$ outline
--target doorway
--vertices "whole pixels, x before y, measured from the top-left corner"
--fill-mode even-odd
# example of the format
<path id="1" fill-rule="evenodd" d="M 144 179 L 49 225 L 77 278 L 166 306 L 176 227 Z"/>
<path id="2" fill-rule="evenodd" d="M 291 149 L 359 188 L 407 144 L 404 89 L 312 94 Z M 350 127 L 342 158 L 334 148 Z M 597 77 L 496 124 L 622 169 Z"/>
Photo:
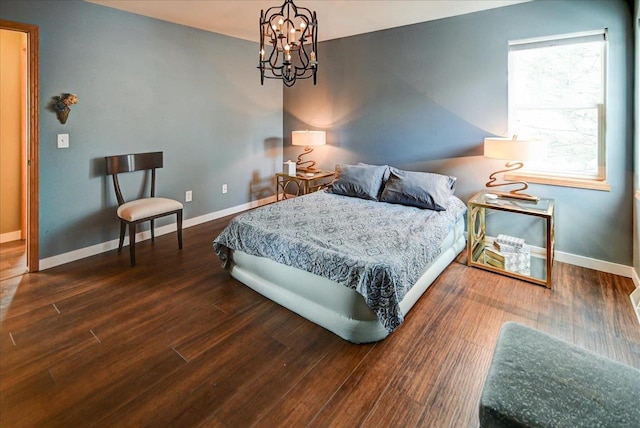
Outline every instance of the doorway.
<path id="1" fill-rule="evenodd" d="M 0 249 L 0 279 L 2 280 L 28 272 L 34 272 L 39 270 L 38 231 L 39 193 L 38 96 L 38 48 L 39 32 L 37 26 L 4 20 L 0 20 L 0 34 L 2 38 L 3 72 L 0 76 L 3 90 L 2 109 L 2 138 L 0 142 L 2 146 L 2 225 Z"/>

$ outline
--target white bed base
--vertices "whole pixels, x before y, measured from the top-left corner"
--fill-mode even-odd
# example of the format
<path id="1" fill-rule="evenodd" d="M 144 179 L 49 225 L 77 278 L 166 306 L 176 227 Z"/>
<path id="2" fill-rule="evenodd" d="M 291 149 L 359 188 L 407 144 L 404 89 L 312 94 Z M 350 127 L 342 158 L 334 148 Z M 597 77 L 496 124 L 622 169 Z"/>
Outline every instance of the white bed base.
<path id="1" fill-rule="evenodd" d="M 249 255 L 239 250 L 232 253 L 233 264 L 230 272 L 233 277 L 264 296 L 349 341 L 356 343 L 374 342 L 383 339 L 389 334 L 372 311 L 366 304 L 363 297 L 354 290 L 317 275 L 275 262 L 267 258 Z M 429 264 L 415 284 L 400 303 L 401 312 L 406 315 L 425 291 L 439 275 L 456 257 L 466 247 L 466 239 L 464 231 L 464 219 L 460 219 L 443 242 L 440 255 Z"/>

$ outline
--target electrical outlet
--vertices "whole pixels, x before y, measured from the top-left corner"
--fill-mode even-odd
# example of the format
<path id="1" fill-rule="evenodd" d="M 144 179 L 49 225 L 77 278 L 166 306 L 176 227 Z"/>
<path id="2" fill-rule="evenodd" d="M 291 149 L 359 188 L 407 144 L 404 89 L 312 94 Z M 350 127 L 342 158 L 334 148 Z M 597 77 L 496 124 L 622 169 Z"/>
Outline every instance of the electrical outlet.
<path id="1" fill-rule="evenodd" d="M 187 202 L 191 202 L 192 200 L 192 191 L 190 190 L 185 192 L 185 201 Z"/>
<path id="2" fill-rule="evenodd" d="M 223 184 L 222 187 L 222 193 L 225 194 L 227 193 L 228 189 L 227 184 Z"/>

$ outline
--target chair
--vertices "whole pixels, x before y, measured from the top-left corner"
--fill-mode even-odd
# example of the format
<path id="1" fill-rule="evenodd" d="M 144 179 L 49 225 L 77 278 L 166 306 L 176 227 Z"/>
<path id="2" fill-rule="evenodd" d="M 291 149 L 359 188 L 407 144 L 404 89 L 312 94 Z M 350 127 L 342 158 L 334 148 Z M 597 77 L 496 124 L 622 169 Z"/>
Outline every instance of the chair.
<path id="1" fill-rule="evenodd" d="M 122 251 L 126 226 L 129 225 L 129 242 L 131 266 L 135 266 L 135 247 L 136 227 L 139 223 L 150 221 L 151 240 L 154 241 L 154 219 L 161 217 L 176 214 L 177 220 L 177 233 L 179 249 L 182 249 L 182 229 L 183 207 L 182 203 L 171 199 L 155 197 L 156 168 L 163 168 L 163 152 L 152 152 L 148 153 L 131 154 L 105 157 L 106 163 L 106 174 L 112 176 L 118 204 L 117 214 L 121 223 L 118 253 Z M 147 171 L 151 171 L 150 197 L 135 200 L 128 202 L 124 200 L 118 179 L 118 174 L 139 171 Z"/>

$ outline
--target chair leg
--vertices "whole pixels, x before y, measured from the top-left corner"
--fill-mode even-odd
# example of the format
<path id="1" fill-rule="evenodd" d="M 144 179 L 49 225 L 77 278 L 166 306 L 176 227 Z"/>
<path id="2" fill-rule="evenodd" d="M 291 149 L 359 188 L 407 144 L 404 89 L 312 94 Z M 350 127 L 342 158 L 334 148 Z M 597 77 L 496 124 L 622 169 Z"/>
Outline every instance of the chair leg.
<path id="1" fill-rule="evenodd" d="M 150 225 L 151 237 L 151 241 L 153 242 L 155 241 L 154 226 L 154 219 L 150 220 Z"/>
<path id="2" fill-rule="evenodd" d="M 126 223 L 122 221 L 120 223 L 120 232 L 119 243 L 118 252 L 121 252 L 123 247 L 125 234 L 126 230 Z"/>
<path id="3" fill-rule="evenodd" d="M 178 239 L 179 249 L 183 249 L 182 232 L 182 228 L 183 212 L 184 211 L 180 210 L 177 213 L 177 233 Z"/>
<path id="4" fill-rule="evenodd" d="M 136 233 L 136 223 L 130 223 L 129 228 L 129 236 L 130 240 L 129 244 L 130 248 L 130 254 L 131 266 L 135 266 L 135 245 L 136 237 L 135 239 Z"/>

